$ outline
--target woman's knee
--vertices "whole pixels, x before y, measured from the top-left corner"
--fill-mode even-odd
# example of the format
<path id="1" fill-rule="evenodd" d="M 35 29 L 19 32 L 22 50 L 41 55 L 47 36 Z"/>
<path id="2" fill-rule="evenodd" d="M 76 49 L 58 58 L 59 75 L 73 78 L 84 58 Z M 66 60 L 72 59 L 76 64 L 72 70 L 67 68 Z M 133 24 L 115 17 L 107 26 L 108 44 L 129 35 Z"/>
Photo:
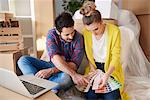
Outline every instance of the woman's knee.
<path id="1" fill-rule="evenodd" d="M 121 98 L 119 89 L 118 89 L 116 90 L 115 90 L 109 93 L 106 93 L 104 96 L 104 100 L 119 100 Z"/>
<path id="2" fill-rule="evenodd" d="M 86 94 L 85 92 L 85 96 L 87 100 L 97 100 L 98 99 L 98 95 L 100 94 L 96 94 L 94 90 L 92 90 L 92 86 Z"/>

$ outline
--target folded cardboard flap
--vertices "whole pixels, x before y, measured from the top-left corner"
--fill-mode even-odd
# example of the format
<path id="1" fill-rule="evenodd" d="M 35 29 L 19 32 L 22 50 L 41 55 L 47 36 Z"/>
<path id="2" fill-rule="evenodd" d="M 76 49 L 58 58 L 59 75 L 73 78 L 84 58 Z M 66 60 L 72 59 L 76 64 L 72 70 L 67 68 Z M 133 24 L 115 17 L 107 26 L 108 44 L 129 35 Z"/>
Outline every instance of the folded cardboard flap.
<path id="1" fill-rule="evenodd" d="M 146 14 L 150 14 L 150 0 L 122 0 L 122 7 L 123 9 L 132 10 L 130 11 L 135 12 L 133 13 L 137 15 Z"/>
<path id="2" fill-rule="evenodd" d="M 10 19 L 14 17 L 13 13 L 9 13 L 5 12 L 3 13 L 4 12 L 0 12 L 0 21 L 5 21 Z"/>

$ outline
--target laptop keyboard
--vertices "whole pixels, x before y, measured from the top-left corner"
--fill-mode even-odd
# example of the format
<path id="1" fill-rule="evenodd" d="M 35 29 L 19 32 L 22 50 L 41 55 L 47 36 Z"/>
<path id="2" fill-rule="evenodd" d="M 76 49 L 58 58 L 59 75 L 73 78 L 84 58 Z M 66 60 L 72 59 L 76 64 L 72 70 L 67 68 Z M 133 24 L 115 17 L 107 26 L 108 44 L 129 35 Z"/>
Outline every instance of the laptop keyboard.
<path id="1" fill-rule="evenodd" d="M 25 81 L 21 80 L 22 82 L 29 92 L 29 93 L 33 95 L 36 94 L 45 89 L 45 88 L 39 86 Z"/>

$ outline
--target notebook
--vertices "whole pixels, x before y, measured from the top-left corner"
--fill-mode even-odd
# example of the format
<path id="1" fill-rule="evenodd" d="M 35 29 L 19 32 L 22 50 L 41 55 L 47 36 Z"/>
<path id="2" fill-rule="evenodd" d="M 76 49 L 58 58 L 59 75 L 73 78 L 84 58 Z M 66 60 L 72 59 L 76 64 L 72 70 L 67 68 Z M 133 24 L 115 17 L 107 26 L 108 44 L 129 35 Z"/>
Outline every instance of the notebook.
<path id="1" fill-rule="evenodd" d="M 32 73 L 32 75 L 23 75 L 18 77 L 14 72 L 1 68 L 0 69 L 0 84 L 1 86 L 6 88 L 15 92 L 31 98 L 35 98 L 39 96 L 53 88 L 58 85 L 57 83 L 53 82 L 43 79 L 35 77 Z"/>
<path id="2" fill-rule="evenodd" d="M 86 86 L 80 86 L 76 85 L 76 88 L 80 91 L 84 92 L 88 92 L 91 86 L 92 86 L 92 90 L 95 90 L 95 93 L 108 93 L 115 90 L 120 88 L 122 86 L 121 83 L 120 83 L 116 80 L 114 78 L 110 77 L 109 78 L 105 86 L 102 88 L 101 89 L 99 88 L 100 84 L 101 77 L 102 77 L 104 73 L 100 70 L 98 68 L 98 70 L 89 74 L 85 76 L 87 80 L 88 79 L 89 80 L 89 84 Z"/>

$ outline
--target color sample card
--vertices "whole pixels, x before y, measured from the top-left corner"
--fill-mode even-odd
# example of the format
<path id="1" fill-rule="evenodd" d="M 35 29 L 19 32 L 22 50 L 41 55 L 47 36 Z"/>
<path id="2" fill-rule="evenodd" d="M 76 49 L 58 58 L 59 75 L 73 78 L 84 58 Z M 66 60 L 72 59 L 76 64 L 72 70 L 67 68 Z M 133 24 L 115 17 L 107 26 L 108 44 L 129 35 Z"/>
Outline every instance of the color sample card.
<path id="1" fill-rule="evenodd" d="M 107 84 L 102 88 L 101 89 L 97 88 L 99 89 L 95 89 L 95 93 L 108 93 L 115 90 L 120 88 L 121 86 L 121 84 L 113 78 L 110 77 L 108 80 Z"/>
<path id="2" fill-rule="evenodd" d="M 104 75 L 104 71 L 103 73 L 102 71 L 98 69 L 97 71 L 90 73 L 87 75 L 85 75 L 85 78 L 88 79 L 89 83 L 87 86 L 80 86 L 76 85 L 76 88 L 80 91 L 84 92 L 88 92 L 91 86 L 92 86 L 92 90 L 95 90 L 95 93 L 108 93 L 115 90 L 120 88 L 121 86 L 121 85 L 118 81 L 111 77 L 109 77 L 109 78 L 106 85 L 104 87 L 100 88 L 99 88 L 102 76 Z"/>

